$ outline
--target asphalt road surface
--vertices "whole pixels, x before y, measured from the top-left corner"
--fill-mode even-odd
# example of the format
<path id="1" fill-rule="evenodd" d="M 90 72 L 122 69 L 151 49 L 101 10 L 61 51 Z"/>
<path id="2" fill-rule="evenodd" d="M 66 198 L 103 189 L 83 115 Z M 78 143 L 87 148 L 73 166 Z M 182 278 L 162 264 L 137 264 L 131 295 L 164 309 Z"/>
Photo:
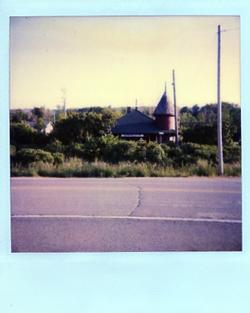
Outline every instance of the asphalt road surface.
<path id="1" fill-rule="evenodd" d="M 113 251 L 238 251 L 242 249 L 241 236 L 241 180 L 236 178 L 102 178 L 13 178 L 11 182 L 12 203 L 12 252 L 90 252 Z"/>

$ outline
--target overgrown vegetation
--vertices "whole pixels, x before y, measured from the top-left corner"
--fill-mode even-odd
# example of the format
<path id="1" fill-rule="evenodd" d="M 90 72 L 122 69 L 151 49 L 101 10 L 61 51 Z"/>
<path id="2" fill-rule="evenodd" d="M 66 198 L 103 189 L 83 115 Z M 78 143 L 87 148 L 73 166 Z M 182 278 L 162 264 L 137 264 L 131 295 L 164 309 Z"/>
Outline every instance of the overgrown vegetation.
<path id="1" fill-rule="evenodd" d="M 59 116 L 54 125 L 53 131 L 47 136 L 42 130 L 45 124 L 45 111 L 38 108 L 31 110 L 36 123 L 34 128 L 29 123 L 31 118 L 19 110 L 11 115 L 11 127 L 10 131 L 11 147 L 11 170 L 13 176 L 37 176 L 80 177 L 93 177 L 162 176 L 188 176 L 192 175 L 205 176 L 211 176 L 216 175 L 216 107 L 212 105 L 207 105 L 201 108 L 197 106 L 190 108 L 184 107 L 180 112 L 180 124 L 181 142 L 178 147 L 174 143 L 160 144 L 154 142 L 121 140 L 111 134 L 111 129 L 120 113 L 109 109 L 96 108 L 83 112 L 68 112 L 67 117 Z M 240 135 L 240 108 L 230 104 L 223 104 L 223 124 L 225 175 L 239 176 L 241 171 L 240 162 L 241 158 Z"/>
<path id="2" fill-rule="evenodd" d="M 19 165 L 14 165 L 12 168 L 12 176 L 31 176 L 66 177 L 169 177 L 167 176 L 175 177 L 198 176 L 216 176 L 216 168 L 208 163 L 206 160 L 198 160 L 196 164 L 183 166 L 176 168 L 172 166 L 165 166 L 148 163 L 143 163 L 121 162 L 117 164 L 112 164 L 105 162 L 93 162 L 91 163 L 85 162 L 79 159 L 70 159 L 57 166 L 50 163 L 37 162 L 33 163 L 26 167 Z M 225 166 L 225 176 L 239 176 L 241 171 L 240 163 L 235 163 Z"/>

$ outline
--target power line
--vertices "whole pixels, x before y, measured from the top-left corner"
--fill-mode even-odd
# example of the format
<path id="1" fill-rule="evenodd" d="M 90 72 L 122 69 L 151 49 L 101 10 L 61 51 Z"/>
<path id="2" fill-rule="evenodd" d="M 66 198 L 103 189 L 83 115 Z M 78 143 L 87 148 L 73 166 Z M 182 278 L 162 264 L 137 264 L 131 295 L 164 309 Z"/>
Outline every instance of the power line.
<path id="1" fill-rule="evenodd" d="M 228 28 L 230 29 L 225 29 L 221 30 L 221 32 L 225 32 L 237 30 L 240 30 L 240 28 Z"/>

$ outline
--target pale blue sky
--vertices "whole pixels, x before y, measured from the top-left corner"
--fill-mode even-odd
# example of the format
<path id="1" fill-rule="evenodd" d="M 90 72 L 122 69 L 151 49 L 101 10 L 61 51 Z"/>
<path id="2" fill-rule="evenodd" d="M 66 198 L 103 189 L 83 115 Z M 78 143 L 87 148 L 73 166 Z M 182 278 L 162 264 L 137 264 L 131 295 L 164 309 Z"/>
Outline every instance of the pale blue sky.
<path id="1" fill-rule="evenodd" d="M 221 23 L 222 29 L 230 30 L 222 33 L 222 47 L 221 90 L 222 100 L 236 103 L 240 103 L 240 51 L 239 47 L 240 19 L 236 16 L 161 16 L 156 17 L 12 17 L 10 27 L 10 54 L 11 74 L 10 85 L 11 89 L 10 102 L 12 108 L 23 107 L 44 106 L 52 108 L 61 103 L 61 89 L 65 88 L 67 92 L 67 107 L 100 105 L 123 106 L 134 104 L 137 97 L 139 105 L 155 105 L 161 95 L 166 80 L 170 98 L 172 98 L 172 68 L 176 73 L 177 102 L 179 106 L 210 103 L 216 100 L 217 25 Z"/>

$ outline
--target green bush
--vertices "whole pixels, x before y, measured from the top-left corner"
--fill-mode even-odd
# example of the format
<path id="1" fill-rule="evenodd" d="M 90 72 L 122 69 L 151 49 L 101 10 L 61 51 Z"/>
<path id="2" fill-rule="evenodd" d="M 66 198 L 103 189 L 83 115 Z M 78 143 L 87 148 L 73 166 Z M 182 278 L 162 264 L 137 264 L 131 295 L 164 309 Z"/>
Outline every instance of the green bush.
<path id="1" fill-rule="evenodd" d="M 136 142 L 136 148 L 134 154 L 134 160 L 138 161 L 139 162 L 146 162 L 147 158 L 146 156 L 147 154 L 147 144 L 144 140 L 140 139 L 140 140 Z"/>
<path id="2" fill-rule="evenodd" d="M 52 154 L 54 161 L 52 162 L 56 165 L 62 164 L 64 161 L 64 154 L 62 153 L 56 152 Z"/>
<path id="3" fill-rule="evenodd" d="M 132 141 L 129 141 L 121 140 L 117 143 L 116 147 L 117 151 L 116 152 L 118 156 L 118 161 L 132 161 L 134 160 L 134 156 L 136 148 L 136 142 Z"/>
<path id="4" fill-rule="evenodd" d="M 195 163 L 196 163 L 197 159 L 197 157 L 195 157 L 195 155 L 185 153 L 183 150 L 181 145 L 177 146 L 170 146 L 170 148 L 168 152 L 168 159 L 170 159 L 174 167 L 179 167 L 190 164 Z"/>
<path id="5" fill-rule="evenodd" d="M 228 146 L 224 146 L 223 150 L 224 154 L 224 162 L 227 163 L 233 163 L 240 162 L 241 158 L 241 148 L 239 144 L 238 144 L 235 143 Z"/>
<path id="6" fill-rule="evenodd" d="M 227 176 L 241 176 L 241 167 L 240 163 L 236 162 L 238 163 L 226 164 L 225 163 L 224 170 L 224 175 Z"/>
<path id="7" fill-rule="evenodd" d="M 216 163 L 217 147 L 213 145 L 205 145 L 193 144 L 194 150 L 194 152 L 192 153 L 196 154 L 194 155 L 200 159 L 202 159 L 207 160 L 209 164 L 211 164 L 215 165 Z"/>
<path id="8" fill-rule="evenodd" d="M 149 142 L 146 147 L 146 160 L 149 162 L 153 163 L 162 164 L 165 159 L 165 152 L 161 145 L 155 142 Z"/>
<path id="9" fill-rule="evenodd" d="M 216 167 L 210 165 L 208 161 L 206 160 L 198 160 L 196 165 L 193 165 L 190 169 L 190 175 L 205 176 L 212 176 L 216 175 Z"/>
<path id="10" fill-rule="evenodd" d="M 144 163 L 137 164 L 129 162 L 124 162 L 126 163 L 120 163 L 117 167 L 116 172 L 116 176 L 121 177 L 119 176 L 126 177 L 142 177 L 149 176 L 149 171 L 148 164 Z"/>
<path id="11" fill-rule="evenodd" d="M 120 140 L 116 138 L 109 136 L 106 137 L 102 138 L 100 144 L 99 142 L 100 159 L 101 159 L 107 162 L 113 163 L 117 163 L 123 161 L 133 161 L 134 159 L 136 147 L 136 142 L 132 141 Z"/>
<path id="12" fill-rule="evenodd" d="M 65 147 L 64 153 L 67 158 L 75 157 L 78 158 L 83 158 L 84 152 L 84 144 L 76 143 L 72 143 L 66 146 Z"/>
<path id="13" fill-rule="evenodd" d="M 46 150 L 50 152 L 55 153 L 59 152 L 60 153 L 64 153 L 65 151 L 65 147 L 62 143 L 62 142 L 56 139 L 54 140 L 46 146 Z"/>
<path id="14" fill-rule="evenodd" d="M 35 149 L 23 148 L 18 151 L 16 155 L 16 161 L 19 162 L 24 165 L 27 165 L 33 162 L 39 162 L 49 163 L 53 163 L 54 161 L 53 155 L 49 152 L 39 149 Z"/>
<path id="15" fill-rule="evenodd" d="M 31 177 L 38 176 L 37 170 L 32 166 L 33 167 L 24 167 L 20 165 L 14 165 L 16 166 L 11 166 L 11 176 L 14 177 Z M 49 176 L 48 174 L 47 176 Z"/>
<path id="16" fill-rule="evenodd" d="M 10 157 L 12 158 L 16 156 L 16 147 L 14 145 L 10 145 Z"/>
<path id="17" fill-rule="evenodd" d="M 99 158 L 100 156 L 100 148 L 99 150 L 98 140 L 97 140 L 90 138 L 82 145 L 82 158 L 90 162 L 95 160 Z"/>

